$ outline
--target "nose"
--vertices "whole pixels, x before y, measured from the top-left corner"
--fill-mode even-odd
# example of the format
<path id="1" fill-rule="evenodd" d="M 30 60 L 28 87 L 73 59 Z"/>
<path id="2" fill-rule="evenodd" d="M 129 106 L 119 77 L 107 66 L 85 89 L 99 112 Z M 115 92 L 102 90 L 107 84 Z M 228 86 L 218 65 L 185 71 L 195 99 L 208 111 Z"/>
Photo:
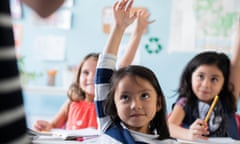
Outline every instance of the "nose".
<path id="1" fill-rule="evenodd" d="M 90 73 L 88 76 L 88 80 L 90 81 L 94 81 L 94 79 L 95 73 Z"/>
<path id="2" fill-rule="evenodd" d="M 140 99 L 136 98 L 132 100 L 131 105 L 131 109 L 138 110 L 142 108 L 142 104 Z"/>
<path id="3" fill-rule="evenodd" d="M 210 80 L 206 79 L 202 82 L 202 83 L 204 87 L 208 87 L 207 88 L 209 87 L 211 83 L 210 84 Z"/>

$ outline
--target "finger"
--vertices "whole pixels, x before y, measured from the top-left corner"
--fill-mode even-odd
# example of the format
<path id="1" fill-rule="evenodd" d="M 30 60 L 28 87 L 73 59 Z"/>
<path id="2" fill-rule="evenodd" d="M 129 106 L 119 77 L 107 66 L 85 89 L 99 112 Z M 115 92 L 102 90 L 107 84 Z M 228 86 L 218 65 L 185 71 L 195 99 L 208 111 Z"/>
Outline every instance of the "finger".
<path id="1" fill-rule="evenodd" d="M 203 121 L 199 119 L 196 119 L 190 127 L 191 128 L 192 126 L 192 128 L 197 126 L 201 126 L 203 123 Z"/>
<path id="2" fill-rule="evenodd" d="M 157 20 L 154 19 L 152 20 L 148 20 L 148 24 L 151 24 L 155 22 Z M 150 15 L 149 13 L 146 13 L 145 17 L 147 18 L 145 19 L 149 19 Z"/>
<path id="3" fill-rule="evenodd" d="M 148 21 L 148 24 L 151 24 L 155 22 L 157 20 L 153 19 L 155 20 Z"/>
<path id="4" fill-rule="evenodd" d="M 134 11 L 132 14 L 133 17 L 138 17 L 138 15 L 137 11 Z"/>
<path id="5" fill-rule="evenodd" d="M 113 9 L 114 11 L 117 10 L 119 3 L 120 2 L 116 1 L 113 6 Z"/>
<path id="6" fill-rule="evenodd" d="M 126 5 L 126 10 L 124 11 L 129 12 L 130 12 L 131 9 L 133 4 L 133 0 L 130 0 L 127 6 Z"/>
<path id="7" fill-rule="evenodd" d="M 205 135 L 209 135 L 209 131 L 205 129 L 202 127 L 194 127 L 196 128 L 192 130 L 194 135 L 198 135 L 202 136 Z"/>
<path id="8" fill-rule="evenodd" d="M 123 0 L 119 3 L 118 8 L 119 9 L 121 10 L 125 8 L 128 2 L 128 0 Z"/>
<path id="9" fill-rule="evenodd" d="M 193 135 L 195 135 L 199 136 L 203 135 L 202 131 L 198 129 L 194 129 L 193 131 Z"/>
<path id="10" fill-rule="evenodd" d="M 39 125 L 34 125 L 34 129 L 38 131 L 42 131 L 42 127 Z"/>
<path id="11" fill-rule="evenodd" d="M 200 125 L 198 124 L 202 124 L 203 121 L 200 119 L 196 119 L 194 122 L 194 123 Z"/>
<path id="12" fill-rule="evenodd" d="M 208 137 L 200 135 L 196 138 L 203 140 L 208 140 Z"/>

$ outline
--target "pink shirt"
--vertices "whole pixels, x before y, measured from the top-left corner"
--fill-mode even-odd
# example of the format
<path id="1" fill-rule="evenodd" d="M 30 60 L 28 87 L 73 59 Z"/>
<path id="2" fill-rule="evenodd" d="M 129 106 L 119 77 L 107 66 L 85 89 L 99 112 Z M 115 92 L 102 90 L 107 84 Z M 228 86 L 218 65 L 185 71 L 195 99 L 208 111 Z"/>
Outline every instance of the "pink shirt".
<path id="1" fill-rule="evenodd" d="M 97 122 L 96 109 L 94 103 L 92 102 L 78 101 L 80 102 L 71 102 L 69 108 L 68 115 L 68 119 L 66 125 L 66 129 L 71 130 L 77 129 L 86 128 L 90 127 L 97 128 Z"/>

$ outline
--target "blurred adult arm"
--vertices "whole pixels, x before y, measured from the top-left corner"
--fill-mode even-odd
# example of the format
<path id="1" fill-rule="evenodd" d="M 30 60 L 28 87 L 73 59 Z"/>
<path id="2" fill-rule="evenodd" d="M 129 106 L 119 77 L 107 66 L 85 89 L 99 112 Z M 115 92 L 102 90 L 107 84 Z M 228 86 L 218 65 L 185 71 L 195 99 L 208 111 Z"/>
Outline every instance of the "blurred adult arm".
<path id="1" fill-rule="evenodd" d="M 48 17 L 49 16 L 59 8 L 64 2 L 64 0 L 20 0 L 23 2 L 31 8 L 40 16 L 44 18 L 44 17 Z"/>

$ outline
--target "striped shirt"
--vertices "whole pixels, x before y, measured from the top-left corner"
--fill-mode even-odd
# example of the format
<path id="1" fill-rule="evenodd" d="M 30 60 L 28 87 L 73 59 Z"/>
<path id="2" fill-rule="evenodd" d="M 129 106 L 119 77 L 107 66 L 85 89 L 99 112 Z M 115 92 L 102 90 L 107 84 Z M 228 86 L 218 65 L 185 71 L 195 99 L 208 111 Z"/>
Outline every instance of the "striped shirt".
<path id="1" fill-rule="evenodd" d="M 12 26 L 10 13 L 9 0 L 0 0 L 0 39 L 1 37 L 0 44 L 0 143 L 17 143 L 19 144 L 24 143 L 29 143 L 29 139 L 26 133 L 27 128 L 26 127 L 26 122 L 23 104 L 23 99 L 20 80 L 19 77 L 19 73 L 17 63 L 14 46 L 14 39 Z"/>
<path id="2" fill-rule="evenodd" d="M 103 111 L 102 103 L 104 102 L 107 96 L 108 91 L 109 93 L 110 86 L 109 82 L 114 70 L 115 70 L 116 61 L 116 57 L 115 56 L 106 54 L 107 55 L 100 55 L 98 61 L 96 73 L 95 82 L 95 92 L 96 90 L 95 97 L 95 101 L 97 112 L 98 129 L 99 129 L 104 132 L 112 123 L 110 117 L 105 115 Z"/>

